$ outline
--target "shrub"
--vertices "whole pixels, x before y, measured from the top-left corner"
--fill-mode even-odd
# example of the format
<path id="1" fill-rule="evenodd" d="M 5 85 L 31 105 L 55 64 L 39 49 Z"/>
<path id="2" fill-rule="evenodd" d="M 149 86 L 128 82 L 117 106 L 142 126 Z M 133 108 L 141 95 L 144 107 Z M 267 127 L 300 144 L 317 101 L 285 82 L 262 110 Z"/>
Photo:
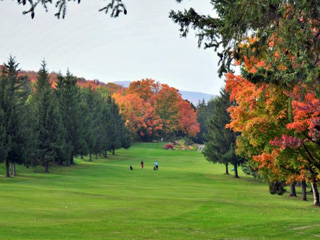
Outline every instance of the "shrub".
<path id="1" fill-rule="evenodd" d="M 270 194 L 275 194 L 277 193 L 278 195 L 282 195 L 284 194 L 286 190 L 284 189 L 285 183 L 282 181 L 272 181 L 274 182 L 269 182 L 269 190 Z"/>
<path id="2" fill-rule="evenodd" d="M 192 139 L 191 139 L 187 137 L 185 137 L 184 140 L 185 145 L 190 146 L 194 145 L 193 144 L 193 143 Z"/>
<path id="3" fill-rule="evenodd" d="M 169 149 L 174 150 L 174 145 L 170 143 L 169 143 L 165 145 L 164 148 L 165 149 Z"/>

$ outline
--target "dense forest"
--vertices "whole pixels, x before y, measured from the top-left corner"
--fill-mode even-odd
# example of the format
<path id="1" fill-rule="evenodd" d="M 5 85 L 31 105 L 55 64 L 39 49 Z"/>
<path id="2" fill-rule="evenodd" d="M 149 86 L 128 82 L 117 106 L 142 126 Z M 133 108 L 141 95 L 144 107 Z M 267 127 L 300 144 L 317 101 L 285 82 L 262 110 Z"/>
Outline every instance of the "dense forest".
<path id="1" fill-rule="evenodd" d="M 102 154 L 106 157 L 109 150 L 114 154 L 115 150 L 122 147 L 126 148 L 130 147 L 131 141 L 130 133 L 125 124 L 125 120 L 120 113 L 118 106 L 108 93 L 98 88 L 94 89 L 90 87 L 81 88 L 77 83 L 78 79 L 69 72 L 65 75 L 57 74 L 55 79 L 50 79 L 45 61 L 42 64 L 35 81 L 30 81 L 27 75 L 21 74 L 15 58 L 10 57 L 9 61 L 2 67 L 0 77 L 0 161 L 6 164 L 6 177 L 10 176 L 9 166 L 12 165 L 12 175 L 16 175 L 15 164 L 23 164 L 27 166 L 43 166 L 48 173 L 50 164 L 70 165 L 74 164 L 74 157 L 89 155 L 90 161 L 92 155 Z"/>

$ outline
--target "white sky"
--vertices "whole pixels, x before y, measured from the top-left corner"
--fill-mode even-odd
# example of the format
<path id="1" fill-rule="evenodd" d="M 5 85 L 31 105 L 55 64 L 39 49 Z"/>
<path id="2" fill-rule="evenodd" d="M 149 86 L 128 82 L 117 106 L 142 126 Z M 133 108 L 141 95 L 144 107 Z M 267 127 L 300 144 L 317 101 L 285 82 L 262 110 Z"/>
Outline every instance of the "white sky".
<path id="1" fill-rule="evenodd" d="M 128 15 L 113 19 L 103 13 L 98 13 L 99 8 L 106 5 L 109 1 L 95 0 L 82 0 L 80 5 L 69 2 L 66 19 L 58 20 L 53 16 L 56 10 L 52 6 L 46 14 L 42 8 L 37 9 L 35 19 L 31 20 L 30 15 L 22 15 L 22 11 L 27 8 L 17 5 L 16 0 L 5 0 L 0 2 L 0 25 L 1 29 L 0 46 L 0 63 L 5 62 L 11 54 L 20 62 L 20 67 L 25 70 L 38 70 L 42 59 L 46 59 L 50 71 L 61 71 L 65 73 L 68 68 L 75 76 L 91 79 L 98 79 L 103 82 L 139 80 L 143 78 L 151 78 L 179 89 L 184 90 L 195 91 L 218 95 L 225 80 L 217 78 L 218 58 L 212 49 L 203 50 L 197 47 L 197 40 L 192 32 L 187 39 L 179 37 L 179 27 L 168 17 L 170 9 L 183 9 L 191 6 L 200 12 L 206 14 L 213 14 L 212 7 L 208 0 L 186 0 L 181 4 L 177 4 L 175 0 L 123 0 L 127 7 Z"/>

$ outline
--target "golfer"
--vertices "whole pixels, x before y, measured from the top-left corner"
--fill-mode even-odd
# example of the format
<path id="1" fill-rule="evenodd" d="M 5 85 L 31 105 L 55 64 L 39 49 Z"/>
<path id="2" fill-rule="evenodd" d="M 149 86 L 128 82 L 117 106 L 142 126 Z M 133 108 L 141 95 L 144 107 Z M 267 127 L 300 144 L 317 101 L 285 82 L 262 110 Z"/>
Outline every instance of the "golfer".
<path id="1" fill-rule="evenodd" d="M 157 159 L 155 162 L 155 170 L 158 170 L 159 166 L 158 168 L 159 165 Z"/>

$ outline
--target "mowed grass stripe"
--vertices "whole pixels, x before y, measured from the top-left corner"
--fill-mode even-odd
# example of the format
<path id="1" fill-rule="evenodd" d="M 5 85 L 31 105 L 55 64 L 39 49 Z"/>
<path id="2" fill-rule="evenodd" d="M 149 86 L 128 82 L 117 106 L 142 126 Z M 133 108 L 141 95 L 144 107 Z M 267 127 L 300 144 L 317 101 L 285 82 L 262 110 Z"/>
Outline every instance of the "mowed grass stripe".
<path id="1" fill-rule="evenodd" d="M 131 149 L 118 151 L 116 156 L 111 156 L 107 159 L 97 159 L 90 162 L 86 159 L 76 161 L 76 166 L 68 167 L 53 167 L 50 174 L 35 173 L 23 167 L 18 168 L 19 177 L 8 179 L 0 176 L 0 239 L 291 239 L 320 239 L 319 209 L 312 207 L 311 196 L 309 202 L 305 203 L 296 198 L 289 198 L 287 194 L 283 196 L 269 195 L 267 186 L 241 174 L 239 179 L 223 175 L 224 166 L 211 164 L 205 160 L 203 156 L 195 151 L 168 151 L 162 149 L 163 143 L 136 143 Z M 152 168 L 155 160 L 159 161 L 159 171 L 155 172 Z M 145 169 L 141 170 L 140 165 L 142 159 L 145 163 Z M 4 168 L 0 167 L 0 175 L 4 174 Z M 134 167 L 134 171 L 129 170 L 130 163 Z"/>

